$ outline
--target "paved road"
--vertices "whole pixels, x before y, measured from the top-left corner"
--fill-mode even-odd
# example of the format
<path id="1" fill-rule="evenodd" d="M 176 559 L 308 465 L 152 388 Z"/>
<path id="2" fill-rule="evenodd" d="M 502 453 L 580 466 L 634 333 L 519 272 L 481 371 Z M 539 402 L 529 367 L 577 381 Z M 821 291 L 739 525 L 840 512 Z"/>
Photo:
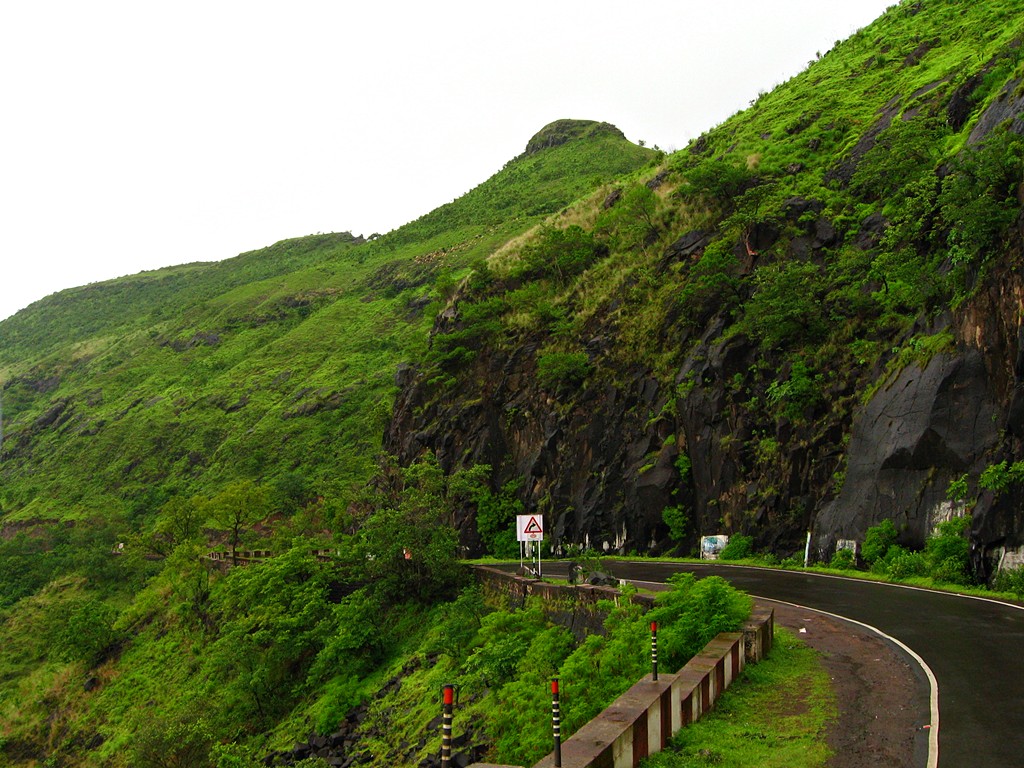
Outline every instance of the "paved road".
<path id="1" fill-rule="evenodd" d="M 864 581 L 793 572 L 735 566 L 606 561 L 615 576 L 635 581 L 662 582 L 675 571 L 690 571 L 700 575 L 719 575 L 752 595 L 814 608 L 867 624 L 896 639 L 921 657 L 937 679 L 939 718 L 939 768 L 1015 768 L 1024 764 L 1024 609 L 1004 603 Z M 555 572 L 554 563 L 544 569 Z"/>

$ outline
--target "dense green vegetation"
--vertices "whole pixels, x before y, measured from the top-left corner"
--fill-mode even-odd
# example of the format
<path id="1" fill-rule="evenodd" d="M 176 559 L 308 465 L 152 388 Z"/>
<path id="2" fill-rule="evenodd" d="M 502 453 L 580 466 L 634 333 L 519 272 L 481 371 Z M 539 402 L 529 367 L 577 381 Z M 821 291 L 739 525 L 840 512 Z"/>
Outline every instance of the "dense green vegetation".
<path id="1" fill-rule="evenodd" d="M 431 457 L 404 469 L 380 453 L 399 364 L 424 354 L 435 313 L 471 264 L 589 190 L 656 157 L 611 130 L 588 135 L 589 125 L 562 127 L 576 140 L 524 155 L 460 199 L 385 236 L 318 235 L 284 242 L 216 264 L 189 264 L 80 288 L 50 297 L 0 324 L 0 364 L 4 425 L 0 470 L 0 627 L 6 652 L 0 688 L 0 754 L 16 764 L 163 765 L 155 756 L 173 746 L 181 765 L 237 764 L 317 728 L 325 732 L 374 691 L 391 660 L 404 658 L 416 628 L 435 622 L 433 603 L 463 583 L 455 562 L 454 509 L 470 500 L 492 516 L 491 546 L 507 539 L 507 521 L 518 509 L 513 487 L 492 493 L 483 467 L 446 477 Z M 281 555 L 266 565 L 217 577 L 196 560 L 210 546 L 229 550 L 268 549 Z M 309 551 L 326 548 L 338 554 L 328 567 L 312 559 Z M 237 745 L 217 756 L 219 744 Z"/>
<path id="2" fill-rule="evenodd" d="M 394 763 L 415 763 L 398 745 L 416 741 L 424 723 L 436 716 L 436 692 L 445 682 L 459 685 L 460 698 L 455 735 L 472 728 L 493 745 L 487 759 L 497 763 L 531 765 L 551 750 L 549 680 L 555 676 L 561 680 L 563 734 L 571 735 L 649 671 L 649 621 L 659 621 L 659 656 L 665 669 L 677 670 L 719 632 L 736 630 L 749 615 L 751 599 L 716 577 L 697 581 L 690 574 L 682 574 L 674 581 L 672 590 L 659 596 L 657 607 L 649 614 L 626 600 L 603 604 L 605 635 L 592 634 L 577 644 L 569 631 L 546 621 L 540 604 L 532 601 L 519 610 L 496 610 L 486 606 L 475 588 L 461 594 L 455 602 L 440 608 L 440 616 L 413 656 L 412 671 L 397 690 L 378 700 L 371 709 L 371 718 L 387 718 L 387 737 L 368 743 L 376 757 Z M 437 751 L 436 737 L 426 749 Z"/>
<path id="3" fill-rule="evenodd" d="M 347 234 L 313 236 L 284 242 L 216 264 L 190 264 L 93 285 L 51 296 L 0 324 L 0 374 L 5 432 L 0 507 L 6 520 L 80 519 L 101 510 L 126 514 L 135 529 L 143 528 L 168 498 L 210 493 L 237 479 L 277 484 L 299 474 L 313 495 L 325 498 L 328 522 L 370 477 L 390 410 L 396 366 L 423 354 L 435 311 L 466 267 L 592 188 L 648 162 L 657 154 L 628 143 L 619 133 L 607 131 L 512 160 L 499 173 L 459 199 L 391 233 L 366 242 Z"/>
<path id="4" fill-rule="evenodd" d="M 460 730 L 470 727 L 491 746 L 496 760 L 533 762 L 549 750 L 547 680 L 554 674 L 564 679 L 564 727 L 569 735 L 648 671 L 648 621 L 660 621 L 664 666 L 677 669 L 718 632 L 735 630 L 749 615 L 751 599 L 715 577 L 696 582 L 691 574 L 680 575 L 649 616 L 627 601 L 605 604 L 607 635 L 591 635 L 578 645 L 568 631 L 547 622 L 538 603 L 511 611 L 486 605 L 477 586 L 459 592 L 468 574 L 454 563 L 454 546 L 434 543 L 425 569 L 397 554 L 367 563 L 362 553 L 376 549 L 373 532 L 344 540 L 333 563 L 319 562 L 309 554 L 308 541 L 294 540 L 294 548 L 261 564 L 215 574 L 196 562 L 196 541 L 180 544 L 162 568 L 122 611 L 91 596 L 84 578 L 59 578 L 21 602 L 0 628 L 5 647 L 18 650 L 4 656 L 4 676 L 18 670 L 21 681 L 0 702 L 5 754 L 13 760 L 31 759 L 45 744 L 51 761 L 76 762 L 86 743 L 91 765 L 252 765 L 273 746 L 284 746 L 295 730 L 330 733 L 349 711 L 396 674 L 401 682 L 370 706 L 359 751 L 374 755 L 375 764 L 411 763 L 438 749 L 437 734 L 410 751 L 436 713 L 436 691 L 442 683 L 456 682 L 466 703 L 459 710 Z M 398 504 L 407 510 L 423 497 L 418 484 Z M 403 536 L 409 526 L 394 524 L 389 533 Z M 235 744 L 217 757 L 222 744 Z"/>
<path id="5" fill-rule="evenodd" d="M 175 539 L 164 538 L 167 555 L 156 562 L 140 556 L 131 544 L 120 554 L 91 546 L 83 525 L 70 528 L 74 535 L 36 559 L 62 558 L 19 595 L 9 594 L 0 630 L 6 649 L 0 707 L 5 753 L 12 760 L 29 760 L 45 753 L 51 760 L 94 765 L 163 765 L 144 756 L 160 733 L 192 733 L 196 738 L 171 739 L 163 748 L 188 751 L 236 741 L 257 752 L 297 728 L 330 730 L 379 683 L 383 665 L 405 653 L 420 621 L 429 621 L 438 598 L 457 593 L 468 575 L 457 563 L 454 532 L 442 523 L 453 507 L 436 464 L 428 461 L 394 473 L 390 484 L 373 492 L 374 517 L 355 534 L 341 537 L 328 563 L 311 556 L 318 542 L 303 535 L 297 515 L 279 526 L 270 539 L 281 554 L 261 564 L 235 568 L 221 576 L 199 560 L 205 544 L 200 528 L 183 524 L 183 508 L 173 505 Z M 199 508 L 230 507 L 261 489 L 237 483 L 211 499 L 192 500 Z M 21 535 L 6 545 L 26 558 L 32 539 Z M 472 476 L 453 479 L 471 489 Z"/>
<path id="6" fill-rule="evenodd" d="M 938 524 L 934 535 L 929 538 L 923 551 L 914 551 L 897 544 L 898 531 L 891 521 L 887 520 L 868 529 L 861 552 L 863 563 L 872 573 L 886 576 L 894 580 L 904 580 L 911 577 L 927 577 L 938 585 L 966 585 L 971 583 L 968 534 L 971 520 L 966 516 L 957 516 Z M 852 550 L 846 549 L 837 551 L 830 564 L 833 568 L 852 569 L 858 565 L 856 555 Z"/>
<path id="7" fill-rule="evenodd" d="M 1020 209 L 1024 140 L 1012 119 L 994 119 L 992 108 L 1018 99 L 1024 72 L 1024 10 L 1018 0 L 905 2 L 810 64 L 809 68 L 672 156 L 630 145 L 611 125 L 562 120 L 540 131 L 522 155 L 464 196 L 387 235 L 328 234 L 290 240 L 216 264 L 187 264 L 62 292 L 0 323 L 3 436 L 0 455 L 0 757 L 14 765 L 153 765 L 171 748 L 182 765 L 240 766 L 313 730 L 326 732 L 403 670 L 405 683 L 380 695 L 380 711 L 408 713 L 387 723 L 394 740 L 367 746 L 393 765 L 407 759 L 394 746 L 419 743 L 431 697 L 443 675 L 464 678 L 468 713 L 483 722 L 497 758 L 526 761 L 542 747 L 522 736 L 544 709 L 542 678 L 557 671 L 566 679 L 566 723 L 580 723 L 642 669 L 635 648 L 643 623 L 632 608 L 612 611 L 607 635 L 576 646 L 536 611 L 490 612 L 463 584 L 458 547 L 514 556 L 511 522 L 526 505 L 571 516 L 567 501 L 545 496 L 545 482 L 450 451 L 444 467 L 428 450 L 401 462 L 380 452 L 399 386 L 415 378 L 425 389 L 411 407 L 421 416 L 449 407 L 457 418 L 486 403 L 497 353 L 514 358 L 540 409 L 591 416 L 586 397 L 623 388 L 641 372 L 673 395 L 663 406 L 628 405 L 653 431 L 638 473 L 653 472 L 665 447 L 679 448 L 665 465 L 676 485 L 651 534 L 682 545 L 699 535 L 706 520 L 735 534 L 729 557 L 748 557 L 763 525 L 775 524 L 780 543 L 804 529 L 807 482 L 832 498 L 842 487 L 852 411 L 901 369 L 949 352 L 958 342 L 942 318 L 1021 265 L 1012 234 Z M 918 552 L 901 548 L 885 524 L 870 531 L 862 552 L 865 567 L 892 577 L 971 581 L 963 519 L 954 517 Z M 682 361 L 707 355 L 707 339 L 748 352 L 713 401 L 731 429 L 711 446 L 690 446 L 667 425 L 707 383 Z M 732 621 L 743 603 L 709 580 L 680 584 L 659 608 L 667 651 L 680 661 L 717 625 L 692 605 L 719 606 Z M 966 505 L 982 494 L 1012 494 L 1024 478 L 1010 435 L 985 470 L 953 481 L 948 500 Z M 210 548 L 272 550 L 277 556 L 259 566 L 212 574 L 198 559 Z M 697 449 L 734 461 L 733 486 L 698 497 Z M 537 415 L 506 410 L 494 418 L 535 428 Z M 445 442 L 427 428 L 404 443 Z M 816 452 L 825 458 L 795 469 L 791 460 Z M 503 705 L 514 694 L 534 703 L 522 710 Z M 313 548 L 332 551 L 328 565 L 310 555 Z M 856 558 L 840 552 L 835 566 L 853 567 Z M 1019 589 L 1019 574 L 1005 574 L 1006 589 Z M 592 696 L 576 698 L 580 678 Z"/>

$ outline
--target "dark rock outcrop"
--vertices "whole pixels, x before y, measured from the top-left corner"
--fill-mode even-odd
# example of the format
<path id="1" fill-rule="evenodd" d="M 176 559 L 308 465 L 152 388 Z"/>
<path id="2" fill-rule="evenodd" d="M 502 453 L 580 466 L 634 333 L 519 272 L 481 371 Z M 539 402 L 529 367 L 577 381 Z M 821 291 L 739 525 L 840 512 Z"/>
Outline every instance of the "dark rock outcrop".
<path id="1" fill-rule="evenodd" d="M 664 257 L 665 261 L 681 260 L 698 256 L 711 240 L 713 233 L 702 230 L 693 230 L 685 234 L 675 241 L 665 250 Z"/>
<path id="2" fill-rule="evenodd" d="M 751 408 L 792 377 L 791 362 L 740 333 L 727 333 L 728 314 L 714 311 L 701 320 L 702 329 L 675 327 L 670 314 L 658 337 L 682 350 L 675 380 L 666 382 L 640 366 L 621 367 L 614 324 L 593 321 L 585 348 L 596 374 L 575 388 L 546 389 L 537 379 L 537 360 L 543 341 L 527 335 L 511 346 L 480 346 L 471 362 L 446 384 L 406 366 L 395 379 L 400 389 L 384 446 L 404 463 L 432 450 L 446 471 L 476 463 L 490 464 L 495 488 L 517 478 L 526 512 L 544 514 L 554 547 L 577 544 L 608 552 L 693 551 L 700 535 L 724 532 L 753 534 L 756 547 L 784 556 L 802 551 L 806 531 L 812 529 L 820 556 L 828 558 L 837 538 L 861 539 L 868 527 L 886 518 L 896 521 L 903 543 L 920 546 L 938 523 L 955 511 L 946 497 L 950 481 L 968 474 L 974 484 L 986 466 L 1024 456 L 1024 280 L 1009 268 L 991 277 L 970 302 L 930 323 L 922 320 L 868 371 L 851 364 L 820 379 L 822 389 L 787 417 Z M 985 557 L 998 549 L 1024 544 L 1016 490 L 996 495 L 972 487 L 976 564 L 983 572 Z M 820 203 L 795 198 L 786 203 L 790 250 L 815 261 L 847 236 L 820 214 Z M 914 335 L 927 337 L 942 333 L 951 336 L 947 350 L 892 372 L 893 355 Z M 660 264 L 698 258 L 710 235 L 693 230 L 667 247 Z M 681 546 L 670 540 L 662 512 L 671 506 L 681 508 L 691 525 Z M 851 238 L 855 246 L 873 250 L 886 222 L 878 216 L 866 219 Z M 456 521 L 466 553 L 480 552 L 473 509 L 467 508 Z M 458 327 L 458 311 L 440 314 L 434 331 L 441 333 Z M 888 379 L 865 404 L 858 405 L 861 394 L 882 376 Z M 779 235 L 765 231 L 766 242 Z"/>
<path id="3" fill-rule="evenodd" d="M 573 403 L 566 409 L 554 394 L 546 391 L 536 381 L 536 348 L 528 344 L 508 352 L 492 350 L 479 357 L 475 368 L 483 388 L 478 399 L 439 396 L 422 380 L 400 392 L 385 447 L 408 462 L 427 449 L 434 451 L 443 467 L 450 469 L 470 463 L 489 463 L 496 471 L 498 484 L 515 477 L 525 478 L 524 499 L 529 512 L 556 513 L 546 524 L 557 541 L 584 543 L 601 550 L 647 549 L 679 475 L 671 465 L 677 450 L 665 441 L 672 429 L 646 430 L 646 420 L 664 406 L 666 399 L 657 382 L 638 370 L 623 386 L 593 385 L 560 397 Z M 465 545 L 474 527 L 471 512 L 459 521 Z"/>
<path id="4" fill-rule="evenodd" d="M 897 524 L 903 544 L 921 546 L 938 521 L 966 511 L 973 516 L 972 537 L 975 567 L 985 576 L 1000 547 L 1018 548 L 1024 543 L 1024 526 L 1020 517 L 1021 489 L 1011 488 L 999 495 L 972 486 L 968 510 L 956 507 L 946 498 L 950 481 L 965 475 L 976 479 L 987 466 L 1020 457 L 1024 448 L 1024 317 L 1024 281 L 1015 270 L 1007 270 L 995 276 L 984 290 L 954 315 L 950 328 L 956 340 L 956 352 L 936 355 L 925 365 L 914 364 L 897 373 L 855 416 L 848 452 L 847 477 L 840 496 L 823 508 L 816 525 L 816 540 L 822 556 L 829 552 L 836 538 L 861 538 L 866 528 L 888 517 Z"/>
<path id="5" fill-rule="evenodd" d="M 1009 122 L 1009 129 L 1018 134 L 1024 134 L 1024 92 L 1021 88 L 1021 80 L 1015 80 L 1010 83 L 1000 92 L 999 97 L 992 102 L 977 121 L 968 138 L 968 143 L 973 145 L 981 142 L 998 126 L 1005 122 Z"/>
<path id="6" fill-rule="evenodd" d="M 998 437 L 996 418 L 998 411 L 987 383 L 984 361 L 978 350 L 966 350 L 963 355 L 936 355 L 923 368 L 915 364 L 904 369 L 873 397 L 854 420 L 845 482 L 840 496 L 824 508 L 817 521 L 817 540 L 822 551 L 826 553 L 837 538 L 860 539 L 868 527 L 888 518 L 894 522 L 905 544 L 922 546 L 937 522 L 948 518 L 954 511 L 945 494 L 950 481 L 969 471 L 980 473 L 987 453 L 994 447 Z"/>
<path id="7" fill-rule="evenodd" d="M 699 535 L 757 527 L 758 544 L 795 551 L 810 514 L 827 492 L 839 459 L 836 446 L 843 436 L 843 412 L 826 413 L 802 426 L 782 425 L 773 440 L 788 448 L 753 470 L 750 446 L 757 432 L 776 427 L 745 420 L 736 401 L 751 395 L 733 390 L 737 375 L 748 375 L 758 356 L 758 347 L 743 335 L 722 339 L 723 318 L 711 322 L 704 338 L 685 359 L 673 386 L 667 386 L 641 369 L 620 371 L 616 383 L 593 381 L 574 392 L 552 393 L 537 384 L 535 346 L 527 343 L 512 350 L 482 349 L 465 378 L 479 388 L 470 393 L 457 387 L 439 392 L 423 377 L 411 377 L 406 369 L 385 446 L 406 463 L 430 449 L 447 471 L 476 462 L 494 467 L 496 488 L 512 478 L 523 478 L 521 496 L 527 511 L 543 513 L 555 547 L 577 544 L 608 552 L 663 551 L 674 548 L 661 514 L 667 506 L 681 506 L 694 521 L 682 551 L 695 549 Z M 471 554 L 477 550 L 473 510 L 465 510 L 457 521 L 463 544 Z"/>

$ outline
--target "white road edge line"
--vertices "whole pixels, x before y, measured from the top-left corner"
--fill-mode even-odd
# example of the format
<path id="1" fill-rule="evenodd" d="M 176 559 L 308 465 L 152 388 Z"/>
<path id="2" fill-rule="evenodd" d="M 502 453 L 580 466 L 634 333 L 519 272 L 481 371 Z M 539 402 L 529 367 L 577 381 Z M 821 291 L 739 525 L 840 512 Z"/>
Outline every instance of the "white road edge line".
<path id="1" fill-rule="evenodd" d="M 939 748 L 938 742 L 939 728 L 938 684 L 935 675 L 921 656 L 903 642 L 871 625 L 840 615 L 798 604 L 757 595 L 751 595 L 755 598 L 821 614 L 860 626 L 895 644 L 917 662 L 929 680 L 930 690 L 930 707 L 929 752 L 927 764 L 927 768 L 937 768 Z M 655 582 L 627 579 L 628 583 L 650 585 L 664 585 L 663 582 Z"/>

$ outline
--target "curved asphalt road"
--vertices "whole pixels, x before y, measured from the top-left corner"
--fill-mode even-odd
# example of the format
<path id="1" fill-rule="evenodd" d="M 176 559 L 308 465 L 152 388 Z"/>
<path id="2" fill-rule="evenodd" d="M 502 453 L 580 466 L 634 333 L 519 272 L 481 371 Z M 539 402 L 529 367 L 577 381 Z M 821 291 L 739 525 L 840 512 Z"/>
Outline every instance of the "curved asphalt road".
<path id="1" fill-rule="evenodd" d="M 736 566 L 647 562 L 606 561 L 605 565 L 620 579 L 661 583 L 674 572 L 689 571 L 701 576 L 718 574 L 754 596 L 809 607 L 867 624 L 898 640 L 922 658 L 938 680 L 939 732 L 939 767 L 944 768 L 1010 768 L 1024 765 L 1024 608 L 1006 603 L 865 581 L 803 573 Z"/>

